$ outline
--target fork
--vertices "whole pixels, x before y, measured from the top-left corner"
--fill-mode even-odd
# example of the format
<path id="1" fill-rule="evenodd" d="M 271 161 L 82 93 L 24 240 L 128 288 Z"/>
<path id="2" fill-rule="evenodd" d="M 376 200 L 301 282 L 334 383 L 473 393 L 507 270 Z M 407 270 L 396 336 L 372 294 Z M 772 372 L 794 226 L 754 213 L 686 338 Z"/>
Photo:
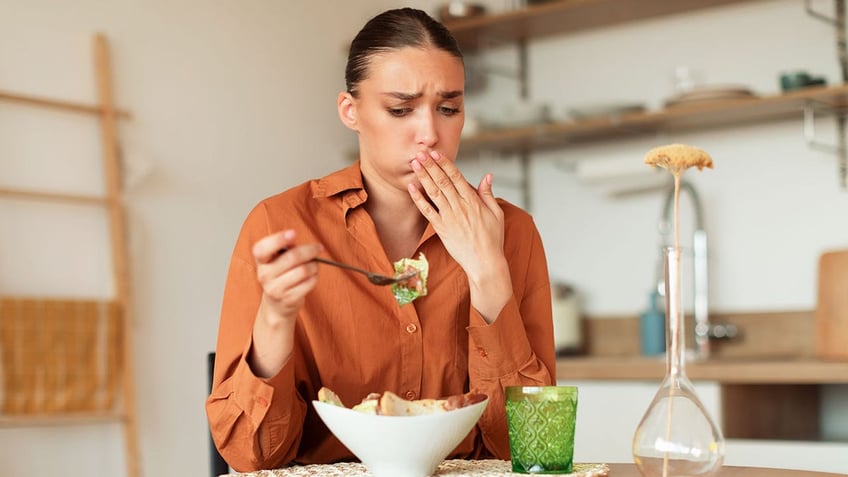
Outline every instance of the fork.
<path id="1" fill-rule="evenodd" d="M 418 272 L 414 270 L 394 277 L 384 275 L 372 272 L 344 263 L 320 257 L 315 257 L 313 260 L 317 262 L 349 270 L 365 275 L 372 284 L 380 286 L 392 285 L 396 283 L 405 281 L 415 276 Z M 285 253 L 288 249 L 284 248 L 278 252 L 278 255 Z"/>

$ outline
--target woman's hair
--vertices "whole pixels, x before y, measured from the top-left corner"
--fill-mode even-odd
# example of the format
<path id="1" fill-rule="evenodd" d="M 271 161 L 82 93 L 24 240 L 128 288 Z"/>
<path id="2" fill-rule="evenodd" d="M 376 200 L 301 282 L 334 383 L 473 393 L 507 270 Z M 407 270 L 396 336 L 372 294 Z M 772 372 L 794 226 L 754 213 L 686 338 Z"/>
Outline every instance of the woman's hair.
<path id="1" fill-rule="evenodd" d="M 357 96 L 357 87 L 367 76 L 371 58 L 376 54 L 408 47 L 433 47 L 444 51 L 462 60 L 462 55 L 456 41 L 446 27 L 421 10 L 410 8 L 402 8 L 386 11 L 369 20 L 352 41 L 349 52 L 345 74 L 346 88 L 353 96 Z"/>

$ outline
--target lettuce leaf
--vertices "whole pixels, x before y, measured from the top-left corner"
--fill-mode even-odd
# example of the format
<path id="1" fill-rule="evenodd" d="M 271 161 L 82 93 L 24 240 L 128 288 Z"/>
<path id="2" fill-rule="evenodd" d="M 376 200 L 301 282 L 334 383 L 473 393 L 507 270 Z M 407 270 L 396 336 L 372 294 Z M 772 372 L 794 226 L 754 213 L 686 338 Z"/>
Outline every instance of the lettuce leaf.
<path id="1" fill-rule="evenodd" d="M 429 271 L 429 265 L 424 254 L 420 252 L 419 259 L 404 258 L 394 263 L 395 277 L 402 275 L 413 270 L 417 272 L 412 278 L 397 283 L 392 286 L 392 291 L 395 298 L 399 305 L 402 306 L 410 303 L 419 297 L 427 295 L 427 289 L 426 284 Z"/>

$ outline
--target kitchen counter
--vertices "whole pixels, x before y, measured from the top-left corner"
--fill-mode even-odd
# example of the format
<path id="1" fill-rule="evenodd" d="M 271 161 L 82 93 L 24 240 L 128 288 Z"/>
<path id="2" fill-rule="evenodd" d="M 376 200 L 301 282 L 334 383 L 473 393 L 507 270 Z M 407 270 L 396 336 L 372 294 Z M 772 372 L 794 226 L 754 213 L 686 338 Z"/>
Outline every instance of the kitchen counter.
<path id="1" fill-rule="evenodd" d="M 699 361 L 693 360 L 686 363 L 686 373 L 690 380 L 716 382 L 720 385 L 721 426 L 726 437 L 744 439 L 769 439 L 811 441 L 822 441 L 822 385 L 848 383 L 848 361 L 825 361 L 808 357 L 793 358 L 721 358 Z M 653 381 L 659 384 L 665 375 L 665 357 L 615 356 L 564 357 L 557 360 L 557 379 L 561 382 L 586 380 L 609 381 Z M 793 409 L 788 415 L 785 409 Z"/>
<path id="2" fill-rule="evenodd" d="M 731 384 L 831 384 L 848 383 L 848 362 L 824 361 L 811 358 L 776 359 L 729 358 L 700 361 L 686 361 L 686 373 L 690 380 L 705 380 Z M 571 357 L 557 359 L 557 378 L 563 380 L 661 380 L 665 374 L 665 357 L 654 358 L 637 356 L 631 357 L 605 356 L 603 357 Z"/>
<path id="3" fill-rule="evenodd" d="M 710 342 L 712 355 L 708 360 L 686 359 L 686 374 L 693 381 L 713 381 L 725 385 L 811 385 L 848 383 L 848 360 L 823 360 L 818 357 L 822 354 L 816 348 L 816 324 L 813 310 L 712 313 L 711 322 L 734 325 L 739 331 L 739 336 L 731 340 Z M 665 356 L 645 357 L 640 355 L 639 334 L 639 318 L 635 316 L 603 317 L 584 320 L 586 355 L 560 358 L 557 362 L 557 377 L 564 380 L 661 380 L 665 374 Z M 687 319 L 686 329 L 693 330 L 694 324 L 690 315 Z M 686 336 L 689 343 L 695 336 Z"/>

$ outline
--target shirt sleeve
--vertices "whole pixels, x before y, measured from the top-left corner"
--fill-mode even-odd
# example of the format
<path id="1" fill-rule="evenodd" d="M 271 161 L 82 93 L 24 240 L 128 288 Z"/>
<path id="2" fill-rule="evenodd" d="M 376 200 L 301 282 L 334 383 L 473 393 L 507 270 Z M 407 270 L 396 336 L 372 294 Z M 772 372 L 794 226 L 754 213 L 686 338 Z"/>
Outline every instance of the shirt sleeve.
<path id="1" fill-rule="evenodd" d="M 547 386 L 556 384 L 555 355 L 551 306 L 551 291 L 545 256 L 541 239 L 533 226 L 527 252 L 520 254 L 527 257 L 508 257 L 514 288 L 514 297 L 509 300 L 493 323 L 487 324 L 479 313 L 472 308 L 469 328 L 469 370 L 470 388 L 489 395 L 489 403 L 478 424 L 486 449 L 497 458 L 509 460 L 510 456 L 505 408 L 505 391 L 506 386 L 523 385 Z M 524 264 L 519 268 L 514 268 L 516 264 Z"/>
<path id="2" fill-rule="evenodd" d="M 256 209 L 246 221 L 236 245 L 226 280 L 219 329 L 212 389 L 206 403 L 206 410 L 212 436 L 220 453 L 232 468 L 238 471 L 251 471 L 279 467 L 294 459 L 299 445 L 306 412 L 306 404 L 296 391 L 293 359 L 289 360 L 276 376 L 266 379 L 256 377 L 246 360 L 252 346 L 252 331 L 262 292 L 257 279 L 250 250 L 255 240 L 264 235 L 264 220 L 256 220 Z"/>

